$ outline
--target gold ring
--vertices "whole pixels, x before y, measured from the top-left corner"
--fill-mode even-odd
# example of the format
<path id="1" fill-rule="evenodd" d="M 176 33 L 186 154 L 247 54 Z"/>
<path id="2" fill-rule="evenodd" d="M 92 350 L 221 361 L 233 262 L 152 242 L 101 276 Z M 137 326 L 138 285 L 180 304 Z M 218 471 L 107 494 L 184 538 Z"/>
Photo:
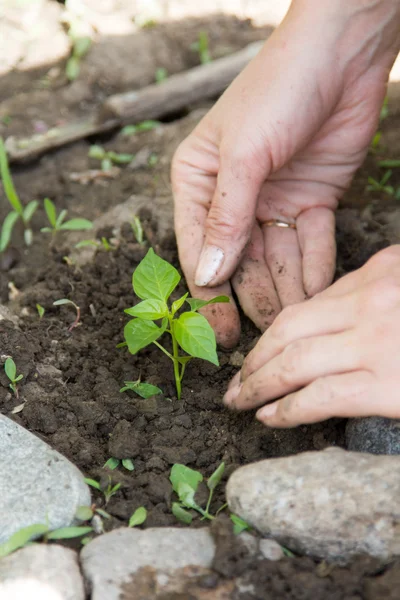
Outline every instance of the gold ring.
<path id="1" fill-rule="evenodd" d="M 270 227 L 277 227 L 286 228 L 297 229 L 296 225 L 297 224 L 288 222 L 278 219 L 270 219 L 264 223 L 265 226 Z"/>

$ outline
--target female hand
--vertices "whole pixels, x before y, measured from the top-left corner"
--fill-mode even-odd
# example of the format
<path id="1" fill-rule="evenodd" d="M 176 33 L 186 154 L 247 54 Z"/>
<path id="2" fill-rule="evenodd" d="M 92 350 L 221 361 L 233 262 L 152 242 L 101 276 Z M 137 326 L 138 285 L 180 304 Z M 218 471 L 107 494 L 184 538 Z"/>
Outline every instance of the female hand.
<path id="1" fill-rule="evenodd" d="M 204 309 L 222 345 L 230 347 L 236 343 L 240 332 L 239 316 L 232 296 L 232 287 L 244 311 L 261 330 L 265 330 L 282 308 L 312 296 L 330 284 L 335 267 L 334 209 L 364 157 L 377 125 L 389 71 L 397 52 L 400 6 L 398 0 L 379 0 L 375 2 L 338 0 L 327 3 L 316 0 L 294 0 L 287 17 L 266 43 L 261 52 L 244 70 L 176 152 L 173 163 L 172 178 L 175 202 L 175 223 L 180 259 L 192 296 L 207 299 L 223 293 L 230 296 L 231 303 L 213 305 Z M 274 227 L 275 220 L 281 220 L 292 227 Z"/>
<path id="2" fill-rule="evenodd" d="M 279 399 L 258 409 L 257 418 L 270 427 L 293 427 L 301 424 L 317 422 L 332 417 L 377 416 L 400 418 L 400 244 L 379 252 L 360 269 L 342 278 L 329 288 L 306 302 L 284 309 L 247 357 L 241 370 L 232 381 L 223 401 L 227 406 L 239 409 L 258 407 L 272 400 Z"/>

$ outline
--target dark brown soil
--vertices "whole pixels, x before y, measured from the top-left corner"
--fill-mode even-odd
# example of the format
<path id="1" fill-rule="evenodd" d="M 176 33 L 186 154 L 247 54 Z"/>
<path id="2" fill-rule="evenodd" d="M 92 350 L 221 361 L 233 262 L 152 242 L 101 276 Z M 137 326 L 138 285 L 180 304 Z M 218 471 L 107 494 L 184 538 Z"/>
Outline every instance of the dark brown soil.
<path id="1" fill-rule="evenodd" d="M 45 223 L 43 210 L 33 218 L 34 244 L 28 251 L 17 237 L 10 252 L 1 258 L 0 302 L 9 302 L 11 281 L 20 293 L 14 305 L 21 313 L 20 329 L 8 321 L 0 321 L 0 354 L 11 354 L 24 378 L 19 386 L 20 398 L 16 400 L 10 393 L 4 371 L 0 369 L 0 411 L 32 431 L 76 464 L 87 475 L 107 485 L 109 477 L 122 486 L 106 507 L 113 519 L 104 522 L 108 530 L 125 524 L 136 508 L 143 505 L 149 510 L 145 527 L 178 524 L 171 513 L 172 492 L 168 477 L 172 464 L 179 462 L 201 471 L 206 477 L 224 460 L 227 466 L 226 476 L 239 466 L 256 460 L 344 444 L 344 421 L 336 420 L 290 430 L 268 430 L 255 421 L 253 413 L 236 413 L 227 411 L 220 403 L 228 382 L 236 371 L 231 352 L 219 351 L 220 367 L 196 360 L 188 366 L 183 385 L 182 401 L 176 401 L 171 364 L 156 348 L 149 348 L 132 357 L 125 349 L 117 350 L 127 318 L 123 310 L 136 302 L 131 285 L 132 272 L 145 253 L 135 242 L 129 225 L 124 226 L 118 248 L 112 252 L 98 251 L 92 263 L 81 267 L 67 264 L 63 258 L 72 252 L 70 237 L 60 238 L 52 245 L 38 232 Z M 142 214 L 163 257 L 178 266 L 173 232 L 153 218 L 159 204 L 170 199 L 169 166 L 175 147 L 191 131 L 206 105 L 198 112 L 134 137 L 113 136 L 96 140 L 86 140 L 48 155 L 36 163 L 13 169 L 14 181 L 23 202 L 48 196 L 56 203 L 57 209 L 68 208 L 70 216 L 80 215 L 93 219 L 137 193 L 147 197 L 150 210 Z M 7 74 L 0 87 L 8 98 L 0 105 L 1 115 L 10 115 L 11 124 L 2 126 L 2 134 L 31 134 L 40 118 L 50 127 L 62 119 L 82 115 L 109 93 L 132 88 L 151 82 L 155 66 L 166 66 L 171 73 L 194 65 L 197 59 L 186 50 L 201 28 L 209 31 L 211 49 L 217 56 L 265 36 L 266 32 L 229 16 L 141 32 L 140 47 L 153 48 L 154 55 L 148 66 L 119 70 L 125 77 L 118 81 L 104 63 L 105 47 L 118 54 L 113 63 L 127 58 L 121 42 L 92 49 L 85 67 L 91 78 L 83 77 L 70 87 L 58 79 L 49 90 L 37 89 L 43 71 Z M 374 599 L 399 597 L 399 564 L 384 569 L 370 561 L 358 561 L 349 569 L 329 570 L 303 556 L 274 563 L 234 561 L 236 571 L 243 573 L 244 581 L 254 586 L 254 593 L 235 592 L 234 599 Z M 400 240 L 400 212 L 391 199 L 365 195 L 366 175 L 379 175 L 375 156 L 369 156 L 347 197 L 346 206 L 368 207 L 362 210 L 344 209 L 338 213 L 338 277 L 358 267 L 380 248 Z M 85 171 L 97 165 L 86 156 L 91 142 L 101 142 L 108 150 L 135 153 L 145 148 L 159 158 L 154 167 L 123 168 L 117 178 L 84 185 L 70 180 L 70 173 Z M 400 120 L 400 110 L 384 122 L 385 157 L 398 159 Z M 131 392 L 120 394 L 124 380 L 139 379 L 161 386 L 164 395 L 144 401 Z M 53 307 L 53 301 L 67 296 L 82 308 L 82 324 L 68 333 L 74 314 L 70 307 Z M 237 352 L 245 356 L 259 333 L 243 318 L 243 334 Z M 102 467 L 109 457 L 132 458 L 136 469 L 130 473 L 121 467 L 111 472 Z M 223 484 L 213 500 L 212 512 L 224 502 Z M 39 321 L 35 307 L 37 302 L 45 308 L 45 316 Z M 227 578 L 232 574 L 216 563 L 216 572 Z M 95 504 L 105 507 L 103 496 L 94 491 Z M 0 218 L 9 210 L 1 194 Z M 381 199 L 384 208 L 379 210 L 369 202 Z M 112 224 L 99 235 L 112 236 Z M 200 488 L 199 502 L 206 500 L 206 490 Z M 22 411 L 12 415 L 12 409 L 24 402 Z M 400 185 L 399 175 L 394 173 L 391 183 Z M 195 518 L 193 526 L 201 526 L 205 523 Z M 183 282 L 178 293 L 185 291 Z"/>

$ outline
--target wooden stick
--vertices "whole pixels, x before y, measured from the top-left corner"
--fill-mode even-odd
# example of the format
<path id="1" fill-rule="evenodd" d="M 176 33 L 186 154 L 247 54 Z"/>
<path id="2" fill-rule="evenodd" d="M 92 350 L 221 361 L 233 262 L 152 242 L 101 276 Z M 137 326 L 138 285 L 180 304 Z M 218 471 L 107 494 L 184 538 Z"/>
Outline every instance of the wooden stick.
<path id="1" fill-rule="evenodd" d="M 185 72 L 171 76 L 161 84 L 154 84 L 137 91 L 110 96 L 103 104 L 95 115 L 82 120 L 48 130 L 45 134 L 37 134 L 25 139 L 10 137 L 6 140 L 6 148 L 10 162 L 15 162 L 32 159 L 48 151 L 89 136 L 109 131 L 128 123 L 135 123 L 150 119 L 156 119 L 184 108 L 191 103 L 214 97 L 222 92 L 261 49 L 263 42 L 256 42 L 229 56 L 218 59 L 208 64 L 196 67 Z"/>

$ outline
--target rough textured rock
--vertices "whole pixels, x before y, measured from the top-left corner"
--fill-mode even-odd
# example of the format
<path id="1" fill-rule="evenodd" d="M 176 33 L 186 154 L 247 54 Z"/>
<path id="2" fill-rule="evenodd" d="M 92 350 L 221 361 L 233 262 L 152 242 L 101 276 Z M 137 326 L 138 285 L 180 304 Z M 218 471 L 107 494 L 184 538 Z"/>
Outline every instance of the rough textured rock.
<path id="1" fill-rule="evenodd" d="M 73 521 L 77 507 L 81 505 L 89 505 L 91 501 L 89 489 L 84 482 L 82 474 L 73 464 L 38 438 L 6 417 L 0 415 L 0 543 L 6 540 L 14 533 L 23 527 L 38 523 L 47 523 L 51 529 L 70 525 Z"/>
<path id="2" fill-rule="evenodd" d="M 271 536 L 287 548 L 316 557 L 346 560 L 352 555 L 363 553 L 385 559 L 400 555 L 400 459 L 395 456 L 378 456 L 349 452 L 336 448 L 329 448 L 322 452 L 309 452 L 293 456 L 262 461 L 241 468 L 235 471 L 228 482 L 227 495 L 230 509 L 265 535 Z"/>
<path id="3" fill-rule="evenodd" d="M 141 530 L 122 528 L 101 536 L 90 543 L 81 551 L 81 565 L 84 575 L 92 590 L 92 600 L 118 600 L 124 585 L 129 585 L 133 589 L 138 589 L 156 580 L 157 586 L 166 587 L 170 582 L 170 578 L 178 577 L 177 572 L 184 572 L 190 577 L 190 568 L 194 566 L 201 570 L 209 569 L 216 549 L 210 533 L 205 529 L 166 528 Z M 132 599 L 141 596 L 131 595 Z"/>
<path id="4" fill-rule="evenodd" d="M 263 557 L 267 559 L 272 561 L 276 561 L 284 558 L 284 553 L 282 548 L 275 540 L 269 539 L 260 539 L 259 549 Z"/>
<path id="5" fill-rule="evenodd" d="M 42 545 L 37 544 L 24 548 L 0 560 L 0 598 L 5 600 L 37 598 L 41 600 L 84 600 L 85 596 L 83 580 L 81 576 L 76 553 L 72 550 L 56 545 Z"/>
<path id="6" fill-rule="evenodd" d="M 374 454 L 381 454 L 400 455 L 400 420 L 392 419 L 381 417 L 369 417 L 367 418 L 357 418 L 348 421 L 346 428 L 346 442 L 349 450 L 360 452 L 366 452 Z"/>

